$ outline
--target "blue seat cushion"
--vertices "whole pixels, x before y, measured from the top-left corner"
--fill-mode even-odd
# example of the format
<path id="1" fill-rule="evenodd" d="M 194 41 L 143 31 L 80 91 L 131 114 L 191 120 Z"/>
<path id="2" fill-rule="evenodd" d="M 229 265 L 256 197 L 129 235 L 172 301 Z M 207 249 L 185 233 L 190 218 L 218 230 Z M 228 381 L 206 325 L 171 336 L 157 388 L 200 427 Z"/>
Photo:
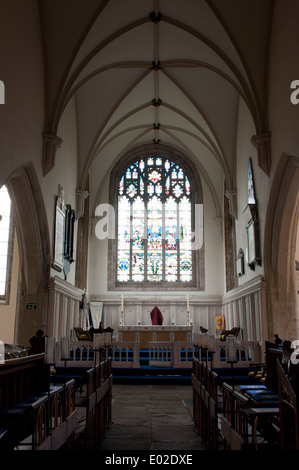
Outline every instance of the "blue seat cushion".
<path id="1" fill-rule="evenodd" d="M 256 401 L 260 401 L 264 402 L 269 401 L 278 401 L 278 395 L 275 393 L 271 391 L 267 390 L 247 390 L 246 392 L 249 397 Z"/>
<path id="2" fill-rule="evenodd" d="M 241 385 L 239 386 L 240 390 L 244 391 L 251 390 L 266 390 L 266 386 L 262 385 L 261 385 L 255 384 L 257 385 Z"/>
<path id="3" fill-rule="evenodd" d="M 22 415 L 26 412 L 27 408 L 27 406 L 14 406 L 10 407 L 0 411 L 0 417 L 3 416 L 15 416 Z"/>

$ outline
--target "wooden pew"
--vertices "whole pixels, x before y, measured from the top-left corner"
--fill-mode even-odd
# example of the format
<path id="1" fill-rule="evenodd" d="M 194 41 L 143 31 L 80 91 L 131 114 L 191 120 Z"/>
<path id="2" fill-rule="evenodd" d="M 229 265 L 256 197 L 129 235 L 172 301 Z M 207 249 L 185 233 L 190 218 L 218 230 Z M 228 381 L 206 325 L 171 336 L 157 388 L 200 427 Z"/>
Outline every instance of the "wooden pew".
<path id="1" fill-rule="evenodd" d="M 278 415 L 278 397 L 276 393 L 268 389 L 262 385 L 230 385 L 224 382 L 221 386 L 223 393 L 223 413 L 221 417 L 221 429 L 226 449 L 232 450 L 251 449 L 257 450 L 258 448 L 273 447 L 277 446 L 277 440 L 278 432 L 274 425 L 276 419 Z"/>
<path id="2" fill-rule="evenodd" d="M 36 355 L 7 360 L 4 364 L 0 364 L 0 410 L 3 410 L 36 394 L 47 391 L 49 386 L 49 366 L 44 364 L 44 354 L 40 354 Z"/>
<path id="3" fill-rule="evenodd" d="M 217 374 L 205 363 L 194 357 L 193 362 L 192 385 L 193 383 L 193 419 L 195 427 L 198 431 L 205 445 L 208 450 L 218 450 L 218 420 L 219 404 L 218 387 L 219 379 Z"/>
<path id="4" fill-rule="evenodd" d="M 299 450 L 299 400 L 298 395 L 281 364 L 278 360 L 277 362 L 278 391 L 279 397 L 279 405 L 280 427 L 280 450 Z"/>
<path id="5" fill-rule="evenodd" d="M 0 366 L 0 427 L 3 431 L 0 441 L 0 448 L 7 450 L 20 449 L 28 447 L 34 450 L 58 450 L 68 443 L 72 438 L 77 422 L 76 412 L 73 400 L 73 390 L 74 381 L 69 381 L 62 385 L 50 385 L 50 365 L 45 364 L 45 355 L 43 353 L 31 356 L 8 360 Z"/>
<path id="6" fill-rule="evenodd" d="M 82 434 L 85 450 L 92 450 L 97 448 L 100 442 L 104 437 L 106 431 L 111 421 L 112 398 L 112 369 L 111 348 L 106 348 L 99 351 L 94 351 L 92 342 L 70 342 L 70 360 L 62 361 L 60 357 L 61 348 L 58 342 L 56 346 L 55 364 L 56 373 L 52 379 L 54 383 L 61 383 L 65 380 L 73 379 L 75 382 L 75 406 L 78 408 L 85 408 L 85 428 Z M 83 347 L 78 347 L 78 343 L 81 343 Z"/>
<path id="7" fill-rule="evenodd" d="M 3 431 L 3 435 L 0 441 L 1 448 L 6 449 L 12 449 L 17 446 L 19 442 L 31 435 L 34 436 L 34 427 L 39 408 L 42 407 L 48 398 L 49 382 L 49 366 L 44 364 L 44 354 L 37 354 L 37 355 L 7 360 L 0 367 L 0 427 Z M 32 440 L 31 447 L 35 445 Z"/>

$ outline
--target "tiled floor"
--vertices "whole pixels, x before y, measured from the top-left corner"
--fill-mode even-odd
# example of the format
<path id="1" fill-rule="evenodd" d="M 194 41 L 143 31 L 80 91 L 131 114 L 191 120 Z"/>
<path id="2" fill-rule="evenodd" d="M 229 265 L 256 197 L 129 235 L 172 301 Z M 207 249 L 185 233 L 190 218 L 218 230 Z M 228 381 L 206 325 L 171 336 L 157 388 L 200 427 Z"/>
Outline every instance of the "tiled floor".
<path id="1" fill-rule="evenodd" d="M 110 428 L 101 444 L 100 449 L 105 450 L 191 450 L 205 450 L 192 422 L 192 386 L 184 385 L 113 385 L 112 420 Z"/>

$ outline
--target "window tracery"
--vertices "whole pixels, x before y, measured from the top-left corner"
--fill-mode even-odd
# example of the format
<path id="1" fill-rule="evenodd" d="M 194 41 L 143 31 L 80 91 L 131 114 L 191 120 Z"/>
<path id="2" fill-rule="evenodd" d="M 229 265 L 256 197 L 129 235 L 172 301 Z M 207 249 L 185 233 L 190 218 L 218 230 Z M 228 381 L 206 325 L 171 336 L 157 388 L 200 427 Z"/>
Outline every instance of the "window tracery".
<path id="1" fill-rule="evenodd" d="M 140 282 L 157 283 L 191 283 L 193 279 L 192 258 L 192 221 L 191 198 L 191 184 L 188 176 L 178 163 L 162 156 L 156 155 L 138 159 L 130 164 L 123 173 L 119 181 L 118 194 L 118 237 L 117 260 L 117 282 L 122 283 Z"/>

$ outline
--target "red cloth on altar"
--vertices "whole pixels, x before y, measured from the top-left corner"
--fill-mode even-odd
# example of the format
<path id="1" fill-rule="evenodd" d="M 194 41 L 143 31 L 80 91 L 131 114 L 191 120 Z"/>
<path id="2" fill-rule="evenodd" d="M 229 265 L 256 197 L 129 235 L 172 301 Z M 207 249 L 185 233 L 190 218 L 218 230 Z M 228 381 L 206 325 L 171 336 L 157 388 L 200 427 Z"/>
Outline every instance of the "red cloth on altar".
<path id="1" fill-rule="evenodd" d="M 150 314 L 152 322 L 152 325 L 162 325 L 163 323 L 163 316 L 161 312 L 158 307 L 154 307 Z"/>

